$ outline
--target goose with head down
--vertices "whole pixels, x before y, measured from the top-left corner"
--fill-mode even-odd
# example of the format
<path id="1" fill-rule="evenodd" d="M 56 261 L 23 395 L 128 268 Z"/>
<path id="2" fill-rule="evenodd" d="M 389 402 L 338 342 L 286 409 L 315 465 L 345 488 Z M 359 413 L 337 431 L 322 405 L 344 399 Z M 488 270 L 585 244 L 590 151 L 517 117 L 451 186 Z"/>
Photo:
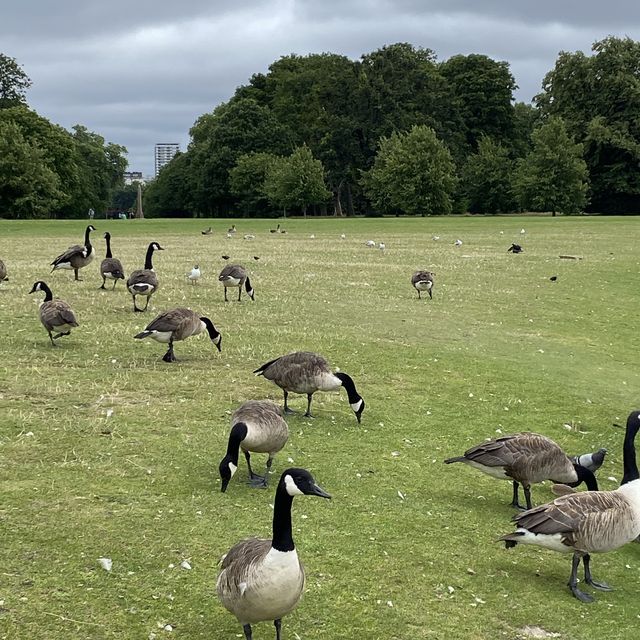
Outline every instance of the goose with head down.
<path id="1" fill-rule="evenodd" d="M 623 459 L 624 473 L 621 487 L 612 491 L 595 491 L 576 493 L 567 492 L 549 503 L 524 512 L 515 516 L 516 531 L 502 536 L 499 540 L 504 541 L 507 549 L 520 544 L 535 545 L 558 552 L 573 554 L 572 567 L 568 585 L 573 595 L 584 603 L 594 601 L 592 596 L 578 589 L 577 571 L 581 561 L 584 566 L 585 583 L 598 590 L 611 591 L 611 587 L 592 578 L 590 567 L 591 554 L 613 551 L 640 536 L 640 474 L 638 470 L 634 441 L 640 426 L 640 411 L 634 411 L 628 416 L 623 447 Z"/>
<path id="2" fill-rule="evenodd" d="M 222 284 L 224 288 L 224 300 L 228 303 L 227 292 L 227 288 L 238 287 L 238 302 L 240 302 L 243 284 L 247 294 L 252 300 L 255 300 L 255 295 L 249 277 L 247 270 L 243 266 L 236 264 L 231 264 L 224 267 L 220 273 L 219 280 Z"/>

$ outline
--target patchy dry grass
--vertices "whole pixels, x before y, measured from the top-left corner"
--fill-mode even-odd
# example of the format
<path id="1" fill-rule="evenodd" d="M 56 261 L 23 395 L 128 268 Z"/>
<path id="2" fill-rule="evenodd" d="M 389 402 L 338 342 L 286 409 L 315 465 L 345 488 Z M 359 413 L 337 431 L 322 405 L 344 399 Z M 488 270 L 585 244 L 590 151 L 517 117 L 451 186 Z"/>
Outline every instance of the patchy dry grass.
<path id="1" fill-rule="evenodd" d="M 638 406 L 638 219 L 449 218 L 405 220 L 301 220 L 284 222 L 287 235 L 269 234 L 270 221 L 237 221 L 237 238 L 224 237 L 230 221 L 212 221 L 214 236 L 199 234 L 211 221 L 95 221 L 98 257 L 76 284 L 70 272 L 47 273 L 50 259 L 82 238 L 84 222 L 0 222 L 0 256 L 8 266 L 11 282 L 0 284 L 2 355 L 0 362 L 0 532 L 0 638 L 234 638 L 242 629 L 214 597 L 218 557 L 242 536 L 269 533 L 273 493 L 249 489 L 242 466 L 225 495 L 220 493 L 216 467 L 225 450 L 230 414 L 245 398 L 282 398 L 279 390 L 250 372 L 260 364 L 289 350 L 314 349 L 353 376 L 368 406 L 359 427 L 342 393 L 316 395 L 316 419 L 290 418 L 291 439 L 274 464 L 278 474 L 290 463 L 308 468 L 335 499 L 331 503 L 300 498 L 294 504 L 294 533 L 308 577 L 305 599 L 284 622 L 284 638 L 395 640 L 427 638 L 511 639 L 531 636 L 529 628 L 566 640 L 588 637 L 607 620 L 606 638 L 630 638 L 639 618 L 640 545 L 594 559 L 594 574 L 617 588 L 586 607 L 568 593 L 569 558 L 526 547 L 507 552 L 494 539 L 511 528 L 510 487 L 469 470 L 444 467 L 442 460 L 499 431 L 534 430 L 553 437 L 570 452 L 580 453 L 606 446 L 611 452 L 599 475 L 602 488 L 614 488 L 621 475 L 621 428 L 628 412 Z M 103 230 L 112 232 L 114 253 L 129 271 L 142 266 L 146 244 L 155 239 L 167 248 L 154 261 L 162 285 L 146 314 L 135 314 L 120 282 L 114 292 L 98 290 Z M 176 345 L 177 364 L 162 363 L 163 345 L 131 338 L 157 312 L 181 304 L 208 314 L 223 334 L 222 355 L 202 336 Z M 26 295 L 36 279 L 43 279 L 76 310 L 81 326 L 53 350 L 36 314 L 41 295 Z M 257 301 L 225 304 L 217 278 L 225 254 L 249 267 Z M 418 300 L 408 281 L 417 267 L 436 271 L 434 301 Z M 192 287 L 184 276 L 197 261 L 204 273 L 200 285 Z M 255 640 L 274 636 L 272 625 L 255 626 Z M 549 486 L 535 488 L 534 501 L 551 500 Z M 387 243 L 385 252 L 364 247 L 368 238 Z M 524 245 L 523 255 L 506 253 L 511 241 Z M 100 556 L 114 560 L 111 573 L 99 567 Z M 559 254 L 581 255 L 583 260 L 559 260 Z M 294 398 L 292 406 L 304 409 L 304 398 Z M 179 567 L 188 558 L 192 570 Z"/>

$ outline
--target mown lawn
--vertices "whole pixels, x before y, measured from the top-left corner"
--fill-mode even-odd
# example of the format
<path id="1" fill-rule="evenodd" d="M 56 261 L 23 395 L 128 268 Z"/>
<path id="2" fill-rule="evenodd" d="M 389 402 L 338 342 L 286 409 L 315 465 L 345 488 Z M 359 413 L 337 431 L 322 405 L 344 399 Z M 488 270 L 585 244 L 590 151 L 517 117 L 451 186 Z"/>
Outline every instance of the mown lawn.
<path id="1" fill-rule="evenodd" d="M 294 501 L 294 535 L 308 575 L 304 600 L 283 622 L 283 639 L 524 639 L 527 625 L 576 640 L 602 633 L 610 640 L 634 636 L 640 616 L 640 544 L 593 559 L 594 576 L 616 587 L 589 606 L 576 601 L 566 587 L 571 559 L 530 547 L 507 551 L 494 540 L 511 529 L 510 487 L 464 467 L 444 467 L 442 460 L 498 433 L 533 430 L 552 437 L 572 454 L 608 447 L 610 453 L 598 476 L 602 488 L 615 488 L 622 474 L 622 428 L 630 410 L 639 408 L 640 218 L 513 218 L 281 220 L 288 234 L 269 234 L 275 222 L 238 220 L 236 238 L 225 238 L 230 221 L 95 221 L 97 257 L 76 284 L 72 272 L 49 273 L 49 261 L 82 238 L 85 222 L 0 222 L 0 256 L 7 265 L 11 281 L 0 284 L 0 639 L 216 639 L 241 637 L 241 626 L 218 602 L 214 591 L 219 557 L 242 536 L 270 534 L 274 482 L 288 465 L 304 466 L 334 498 L 331 502 L 301 497 Z M 220 493 L 217 466 L 225 451 L 231 411 L 247 398 L 283 400 L 279 389 L 251 373 L 259 364 L 293 350 L 316 350 L 353 377 L 368 406 L 359 427 L 343 393 L 315 395 L 316 419 L 290 418 L 291 439 L 276 460 L 271 488 L 264 492 L 247 487 L 244 460 L 225 495 Z M 177 364 L 162 363 L 163 345 L 132 338 L 159 310 L 187 305 L 209 316 L 224 335 L 221 355 L 203 336 L 176 345 Z M 121 282 L 115 292 L 98 290 L 105 229 L 127 272 L 142 267 L 147 242 L 156 240 L 167 249 L 154 259 L 161 286 L 146 314 L 135 314 Z M 75 309 L 81 326 L 53 350 L 36 314 L 42 294 L 27 295 L 38 278 Z M 217 277 L 225 253 L 249 268 L 257 302 L 225 303 Z M 429 268 L 437 274 L 433 301 L 418 300 L 409 279 L 416 268 Z M 200 285 L 192 287 L 184 276 L 197 261 L 204 273 Z M 272 624 L 254 625 L 254 640 L 276 637 Z M 536 504 L 552 499 L 549 484 L 532 489 Z M 386 252 L 364 247 L 367 239 L 386 242 Z M 506 252 L 512 241 L 524 245 L 521 256 Z M 113 559 L 111 573 L 99 567 L 100 556 Z M 293 396 L 292 407 L 304 410 L 305 398 Z M 582 256 L 583 260 L 561 260 L 560 254 Z M 256 456 L 256 470 L 262 470 L 264 456 Z M 214 235 L 199 234 L 211 223 Z"/>

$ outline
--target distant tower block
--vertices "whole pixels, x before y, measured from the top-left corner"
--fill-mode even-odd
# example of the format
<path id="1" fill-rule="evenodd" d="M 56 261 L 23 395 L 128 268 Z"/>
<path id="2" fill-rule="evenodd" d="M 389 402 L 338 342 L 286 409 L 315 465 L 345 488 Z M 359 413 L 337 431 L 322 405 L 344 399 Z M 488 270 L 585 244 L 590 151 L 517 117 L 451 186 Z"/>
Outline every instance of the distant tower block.
<path id="1" fill-rule="evenodd" d="M 157 143 L 155 146 L 155 175 L 157 176 L 161 168 L 167 164 L 180 150 L 180 145 L 177 143 Z"/>

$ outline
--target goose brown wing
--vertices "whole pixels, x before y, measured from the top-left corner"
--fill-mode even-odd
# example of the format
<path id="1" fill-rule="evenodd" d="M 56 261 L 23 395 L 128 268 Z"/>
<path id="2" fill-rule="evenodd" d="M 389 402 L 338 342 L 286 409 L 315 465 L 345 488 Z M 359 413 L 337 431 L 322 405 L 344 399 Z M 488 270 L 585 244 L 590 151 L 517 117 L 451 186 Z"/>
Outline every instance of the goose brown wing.
<path id="1" fill-rule="evenodd" d="M 78 324 L 74 313 L 66 302 L 59 300 L 54 300 L 42 304 L 40 308 L 41 317 L 44 323 L 50 326 L 60 326 L 64 324 L 68 324 L 74 326 L 78 326 Z"/>
<path id="2" fill-rule="evenodd" d="M 121 262 L 116 258 L 106 258 L 102 260 L 100 269 L 101 273 L 111 273 L 114 277 L 119 278 L 124 278 L 124 270 Z"/>
<path id="3" fill-rule="evenodd" d="M 176 308 L 160 314 L 145 328 L 149 331 L 170 332 L 178 332 L 185 324 L 189 324 L 193 319 L 197 317 L 195 313 L 188 309 L 184 308 Z"/>
<path id="4" fill-rule="evenodd" d="M 564 457 L 561 450 L 553 441 L 539 434 L 525 432 L 501 437 L 478 445 L 465 452 L 464 457 L 468 459 L 490 467 L 501 466 L 510 467 L 521 460 L 533 460 L 541 456 L 547 456 L 553 452 Z"/>
<path id="5" fill-rule="evenodd" d="M 428 271 L 417 271 L 412 277 L 411 281 L 414 286 L 417 282 L 424 281 L 433 281 L 432 274 Z"/>
<path id="6" fill-rule="evenodd" d="M 254 566 L 264 560 L 272 545 L 271 540 L 251 538 L 242 541 L 233 546 L 221 560 L 221 571 L 218 578 L 217 587 L 218 593 L 234 596 L 243 594 L 241 583 L 246 583 Z"/>
<path id="7" fill-rule="evenodd" d="M 246 277 L 246 270 L 240 265 L 234 264 L 225 266 L 220 273 L 219 278 L 223 279 L 228 277 L 236 279 L 241 279 Z"/>
<path id="8" fill-rule="evenodd" d="M 51 265 L 54 266 L 58 264 L 68 262 L 75 257 L 86 257 L 86 251 L 85 246 L 81 245 L 73 245 L 67 249 L 64 253 L 55 258 Z"/>
<path id="9" fill-rule="evenodd" d="M 156 274 L 150 270 L 145 269 L 141 270 L 137 270 L 131 273 L 127 281 L 127 288 L 136 284 L 149 284 L 155 287 L 158 285 L 158 280 Z"/>

